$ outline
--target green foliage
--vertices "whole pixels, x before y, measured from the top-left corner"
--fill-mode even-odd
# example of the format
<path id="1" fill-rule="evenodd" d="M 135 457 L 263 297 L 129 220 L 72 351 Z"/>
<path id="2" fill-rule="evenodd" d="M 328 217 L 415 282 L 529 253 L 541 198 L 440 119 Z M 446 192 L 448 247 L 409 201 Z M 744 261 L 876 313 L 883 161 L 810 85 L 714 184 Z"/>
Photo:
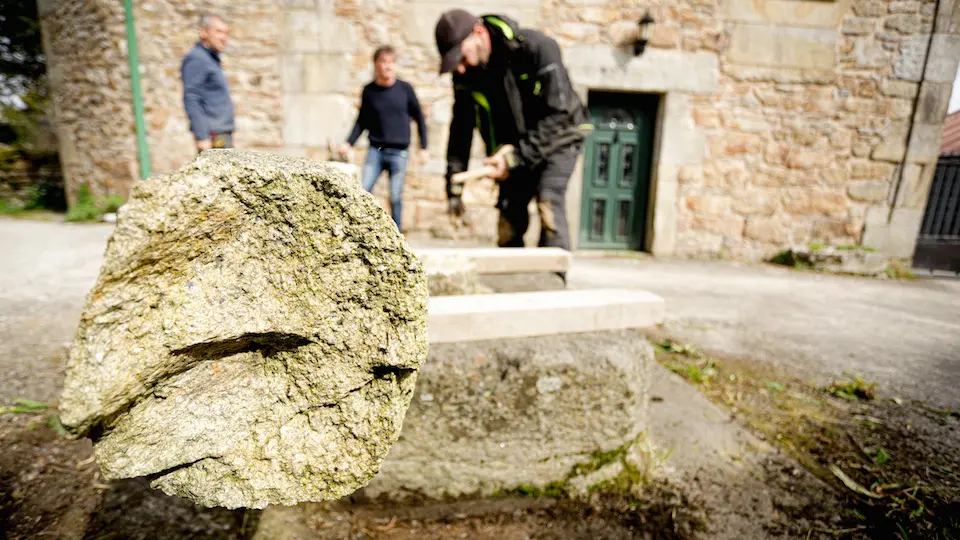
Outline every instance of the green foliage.
<path id="1" fill-rule="evenodd" d="M 852 401 L 859 400 L 873 400 L 876 396 L 876 383 L 868 383 L 858 376 L 848 376 L 848 380 L 838 380 L 832 383 L 826 390 L 835 396 Z"/>
<path id="2" fill-rule="evenodd" d="M 40 412 L 50 408 L 49 404 L 26 399 L 19 398 L 14 400 L 14 404 L 12 406 L 0 407 L 0 414 L 6 414 L 10 413 L 15 414 L 27 414 Z"/>
<path id="3" fill-rule="evenodd" d="M 883 466 L 891 460 L 890 454 L 883 448 L 880 448 L 871 454 L 875 465 L 879 467 Z"/>
<path id="4" fill-rule="evenodd" d="M 105 213 L 116 213 L 119 208 L 125 204 L 125 199 L 121 196 L 114 194 L 112 194 L 105 197 L 102 201 L 102 208 Z"/>
<path id="5" fill-rule="evenodd" d="M 697 359 L 702 358 L 702 353 L 694 345 L 688 344 L 681 344 L 673 342 L 669 340 L 664 340 L 660 345 L 665 351 Z"/>
<path id="6" fill-rule="evenodd" d="M 23 206 L 15 204 L 9 201 L 0 198 L 0 215 L 11 215 L 19 213 L 24 211 Z"/>
<path id="7" fill-rule="evenodd" d="M 99 218 L 103 213 L 96 203 L 86 184 L 79 186 L 77 193 L 76 199 L 66 215 L 65 220 L 69 222 L 78 222 L 95 220 Z"/>
<path id="8" fill-rule="evenodd" d="M 786 390 L 786 386 L 781 383 L 772 381 L 768 381 L 766 384 L 766 388 L 777 392 L 782 392 Z"/>
<path id="9" fill-rule="evenodd" d="M 836 247 L 837 250 L 842 251 L 855 251 L 874 252 L 878 251 L 874 248 L 860 245 L 852 244 L 842 245 Z"/>
<path id="10" fill-rule="evenodd" d="M 565 498 L 568 494 L 564 481 L 554 481 L 542 487 L 529 485 L 522 485 L 511 488 L 498 490 L 494 493 L 494 497 L 544 497 Z"/>
<path id="11" fill-rule="evenodd" d="M 111 195 L 101 198 L 95 198 L 90 192 L 89 188 L 84 184 L 79 187 L 77 191 L 76 199 L 65 217 L 65 221 L 72 222 L 82 222 L 99 220 L 102 215 L 108 213 L 116 212 L 118 208 L 124 204 L 125 200 L 118 195 Z"/>
<path id="12" fill-rule="evenodd" d="M 663 350 L 674 355 L 686 357 L 696 361 L 692 362 L 679 361 L 675 356 L 672 362 L 663 364 L 670 370 L 697 384 L 708 383 L 718 372 L 712 360 L 707 358 L 695 345 L 677 343 L 665 339 L 660 345 Z"/>
<path id="13" fill-rule="evenodd" d="M 778 253 L 778 254 L 771 258 L 769 262 L 780 265 L 794 267 L 797 263 L 792 250 L 787 249 Z"/>
<path id="14" fill-rule="evenodd" d="M 0 94 L 8 96 L 22 94 L 36 80 L 43 76 L 45 71 L 45 60 L 43 55 L 41 34 L 36 0 L 0 0 L 0 74 Z"/>

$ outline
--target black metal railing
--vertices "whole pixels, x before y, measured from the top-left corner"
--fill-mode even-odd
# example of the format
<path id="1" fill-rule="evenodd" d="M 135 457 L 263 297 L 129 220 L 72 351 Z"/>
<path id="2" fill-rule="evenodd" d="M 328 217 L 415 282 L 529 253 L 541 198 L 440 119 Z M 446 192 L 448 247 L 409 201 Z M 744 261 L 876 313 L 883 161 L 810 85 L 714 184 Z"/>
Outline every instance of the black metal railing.
<path id="1" fill-rule="evenodd" d="M 914 256 L 914 267 L 919 269 L 940 270 L 960 273 L 960 154 L 947 154 L 940 156 L 931 186 Z"/>

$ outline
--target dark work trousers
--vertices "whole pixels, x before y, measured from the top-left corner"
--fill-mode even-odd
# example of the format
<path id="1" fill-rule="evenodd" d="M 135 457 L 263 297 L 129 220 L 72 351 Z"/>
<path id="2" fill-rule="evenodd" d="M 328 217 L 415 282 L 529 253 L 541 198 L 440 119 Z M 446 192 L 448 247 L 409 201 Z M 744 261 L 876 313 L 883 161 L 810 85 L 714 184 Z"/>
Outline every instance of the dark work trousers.
<path id="1" fill-rule="evenodd" d="M 583 144 L 577 143 L 555 151 L 537 170 L 514 173 L 500 185 L 497 207 L 500 211 L 498 230 L 498 246 L 503 247 L 524 247 L 523 237 L 529 225 L 528 205 L 532 199 L 536 198 L 541 227 L 539 247 L 558 247 L 570 250 L 570 234 L 565 205 L 566 188 Z"/>

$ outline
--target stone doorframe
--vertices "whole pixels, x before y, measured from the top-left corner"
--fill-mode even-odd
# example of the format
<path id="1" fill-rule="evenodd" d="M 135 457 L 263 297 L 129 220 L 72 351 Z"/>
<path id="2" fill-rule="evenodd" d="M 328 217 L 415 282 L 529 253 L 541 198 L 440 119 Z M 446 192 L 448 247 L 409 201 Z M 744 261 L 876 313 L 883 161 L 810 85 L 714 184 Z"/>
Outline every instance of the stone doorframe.
<path id="1" fill-rule="evenodd" d="M 706 143 L 704 135 L 696 130 L 691 116 L 688 95 L 693 94 L 712 94 L 719 84 L 719 59 L 714 53 L 649 49 L 639 58 L 608 45 L 581 45 L 565 50 L 565 61 L 576 90 L 585 103 L 590 90 L 636 93 L 653 93 L 661 95 L 655 130 L 649 201 L 644 249 L 654 255 L 672 255 L 676 248 L 678 174 L 681 167 L 687 165 L 703 165 Z M 568 186 L 566 200 L 573 249 L 577 247 L 579 230 L 583 176 L 582 155 Z"/>

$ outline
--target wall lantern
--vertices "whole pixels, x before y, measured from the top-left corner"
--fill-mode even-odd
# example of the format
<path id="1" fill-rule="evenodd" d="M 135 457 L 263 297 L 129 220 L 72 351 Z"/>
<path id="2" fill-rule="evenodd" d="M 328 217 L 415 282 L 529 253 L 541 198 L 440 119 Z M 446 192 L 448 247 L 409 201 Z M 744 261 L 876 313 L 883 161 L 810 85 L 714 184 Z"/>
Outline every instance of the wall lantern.
<path id="1" fill-rule="evenodd" d="M 641 55 L 644 51 L 646 46 L 650 39 L 652 32 L 652 28 L 655 21 L 648 12 L 638 21 L 639 34 L 638 38 L 634 45 L 634 55 L 637 56 Z"/>

